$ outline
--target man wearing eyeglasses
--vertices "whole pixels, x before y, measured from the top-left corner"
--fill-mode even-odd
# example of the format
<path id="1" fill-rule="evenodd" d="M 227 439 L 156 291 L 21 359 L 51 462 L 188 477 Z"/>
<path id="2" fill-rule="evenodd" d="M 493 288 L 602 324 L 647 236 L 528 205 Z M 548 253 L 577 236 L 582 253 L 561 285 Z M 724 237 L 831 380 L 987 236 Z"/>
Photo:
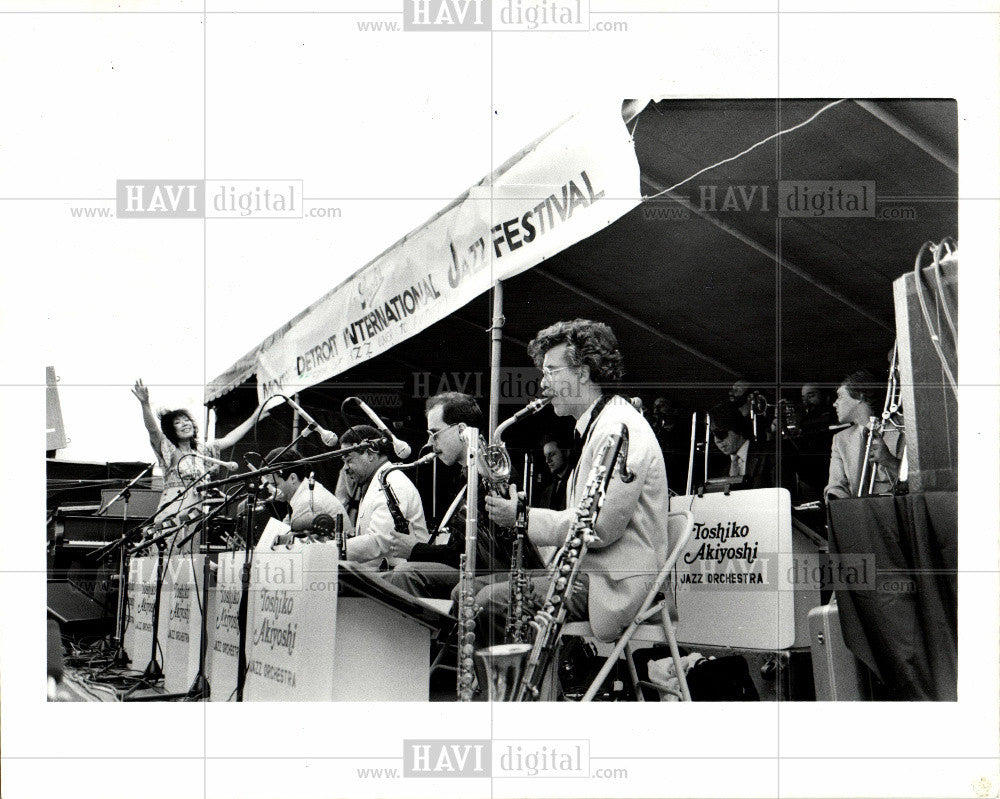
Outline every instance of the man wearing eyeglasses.
<path id="1" fill-rule="evenodd" d="M 399 554 L 408 559 L 396 567 L 388 579 L 393 585 L 415 596 L 426 598 L 448 599 L 460 580 L 459 563 L 465 547 L 465 494 L 463 489 L 458 494 L 441 521 L 431 542 L 413 544 L 392 533 Z M 426 404 L 428 442 L 440 462 L 448 467 L 465 462 L 466 446 L 462 433 L 467 426 L 484 431 L 484 417 L 475 399 L 468 395 L 456 392 L 446 392 L 430 398 Z M 484 504 L 485 488 L 480 484 L 479 497 L 479 531 L 477 553 L 477 571 L 488 573 L 506 571 L 510 568 L 509 555 L 494 549 Z"/>
<path id="2" fill-rule="evenodd" d="M 714 407 L 710 412 L 712 436 L 716 447 L 729 459 L 727 476 L 734 480 L 733 489 L 750 489 L 775 487 L 775 459 L 773 453 L 760 450 L 751 435 L 750 421 L 730 402 L 722 402 Z"/>
<path id="3" fill-rule="evenodd" d="M 543 372 L 542 389 L 557 415 L 574 417 L 581 456 L 569 480 L 566 509 L 560 511 L 536 507 L 528 508 L 528 538 L 539 547 L 562 545 L 575 518 L 596 456 L 610 434 L 620 432 L 623 423 L 629 431 L 627 466 L 635 478 L 624 483 L 617 471 L 612 478 L 595 529 L 597 540 L 591 544 L 566 603 L 568 620 L 588 619 L 595 636 L 604 641 L 614 640 L 634 616 L 667 555 L 667 480 L 662 453 L 652 428 L 630 401 L 612 392 L 624 373 L 623 358 L 611 328 L 601 322 L 580 319 L 557 323 L 541 331 L 529 345 L 528 353 Z M 501 639 L 510 584 L 500 581 L 478 592 L 475 603 L 483 608 L 476 631 L 481 643 Z M 517 499 L 513 495 L 507 499 L 488 497 L 485 503 L 493 521 L 501 525 L 512 525 L 517 509 Z M 529 572 L 531 604 L 538 605 L 544 599 L 550 579 L 545 571 Z"/>

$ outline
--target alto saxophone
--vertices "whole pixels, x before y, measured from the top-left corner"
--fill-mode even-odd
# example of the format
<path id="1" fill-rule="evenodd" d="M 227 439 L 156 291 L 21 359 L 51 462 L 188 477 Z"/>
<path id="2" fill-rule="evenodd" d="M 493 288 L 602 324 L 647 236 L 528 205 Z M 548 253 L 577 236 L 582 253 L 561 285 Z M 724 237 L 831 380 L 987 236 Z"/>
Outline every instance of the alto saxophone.
<path id="1" fill-rule="evenodd" d="M 410 531 L 409 523 L 402 511 L 398 500 L 392 487 L 388 482 L 388 475 L 394 471 L 408 470 L 430 462 L 437 456 L 431 452 L 408 464 L 398 464 L 390 466 L 379 473 L 378 478 L 380 486 L 386 498 L 386 503 L 392 517 L 396 531 L 402 535 L 408 535 Z"/>
<path id="2" fill-rule="evenodd" d="M 631 482 L 636 477 L 627 467 L 628 443 L 628 428 L 622 423 L 619 432 L 611 433 L 598 451 L 565 540 L 552 564 L 550 582 L 543 606 L 535 615 L 531 625 L 535 632 L 534 644 L 512 644 L 480 650 L 477 654 L 485 665 L 490 685 L 490 699 L 494 701 L 534 701 L 539 697 L 542 682 L 566 618 L 566 601 L 571 594 L 575 580 L 590 543 L 595 539 L 595 526 L 611 479 L 617 466 L 623 482 Z M 510 660 L 521 657 L 523 665 L 511 665 Z M 512 673 L 518 673 L 517 683 L 511 685 Z"/>
<path id="3" fill-rule="evenodd" d="M 466 428 L 462 433 L 466 446 L 466 467 L 467 471 L 466 506 L 465 552 L 460 555 L 460 569 L 458 611 L 457 700 L 467 702 L 472 700 L 474 682 L 475 621 L 478 609 L 475 605 L 475 576 L 478 523 L 478 475 L 476 465 L 477 452 L 480 436 L 477 428 Z"/>

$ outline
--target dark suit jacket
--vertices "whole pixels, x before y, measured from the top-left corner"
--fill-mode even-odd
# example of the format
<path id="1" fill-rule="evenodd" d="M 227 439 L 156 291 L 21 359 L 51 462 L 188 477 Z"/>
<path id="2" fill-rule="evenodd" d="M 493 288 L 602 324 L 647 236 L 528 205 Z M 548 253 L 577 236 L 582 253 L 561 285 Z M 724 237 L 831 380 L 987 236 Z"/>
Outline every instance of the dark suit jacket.
<path id="1" fill-rule="evenodd" d="M 544 490 L 536 506 L 548 508 L 554 510 L 563 510 L 566 506 L 566 492 L 569 479 L 572 472 L 572 468 L 567 466 L 562 476 L 556 477 L 553 480 Z"/>
<path id="2" fill-rule="evenodd" d="M 761 444 L 751 440 L 746 457 L 746 467 L 742 482 L 733 484 L 731 490 L 747 490 L 763 488 L 772 488 L 776 486 L 775 468 L 776 460 L 774 453 L 770 451 L 762 450 Z M 729 462 L 728 458 L 725 463 L 728 468 Z"/>
<path id="3" fill-rule="evenodd" d="M 774 488 L 777 484 L 775 474 L 776 459 L 774 453 L 768 452 L 755 451 L 755 445 L 752 441 L 748 451 L 746 469 L 742 483 L 737 487 L 742 490 L 765 488 Z"/>

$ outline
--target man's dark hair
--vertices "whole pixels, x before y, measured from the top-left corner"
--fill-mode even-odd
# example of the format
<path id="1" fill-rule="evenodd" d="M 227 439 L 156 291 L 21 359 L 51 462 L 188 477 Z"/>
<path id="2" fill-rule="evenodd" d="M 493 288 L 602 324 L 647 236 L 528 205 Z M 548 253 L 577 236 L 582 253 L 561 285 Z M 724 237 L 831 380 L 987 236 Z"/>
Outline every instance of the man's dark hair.
<path id="1" fill-rule="evenodd" d="M 557 447 L 567 453 L 571 448 L 570 442 L 564 437 L 555 436 L 550 434 L 546 434 L 541 437 L 539 445 L 542 449 L 547 443 L 553 443 L 557 445 Z"/>
<path id="2" fill-rule="evenodd" d="M 175 446 L 179 446 L 179 440 L 173 423 L 180 418 L 186 418 L 191 421 L 193 428 L 193 435 L 190 443 L 192 448 L 197 451 L 198 425 L 191 413 L 183 409 L 177 409 L 164 412 L 160 416 L 160 428 L 165 437 Z"/>
<path id="3" fill-rule="evenodd" d="M 442 420 L 449 425 L 462 423 L 483 431 L 485 422 L 483 414 L 477 402 L 472 396 L 458 392 L 444 392 L 428 398 L 424 412 L 429 413 L 433 408 L 441 406 L 442 410 Z"/>
<path id="4" fill-rule="evenodd" d="M 567 354 L 570 364 L 577 366 L 586 365 L 590 367 L 591 378 L 598 383 L 619 383 L 624 375 L 624 359 L 619 349 L 617 339 L 609 326 L 600 322 L 578 318 L 571 321 L 558 322 L 540 331 L 528 346 L 528 353 L 537 367 L 541 367 L 545 353 L 563 343 L 568 344 Z"/>
<path id="5" fill-rule="evenodd" d="M 712 433 L 734 431 L 746 439 L 752 438 L 752 429 L 750 420 L 741 413 L 736 405 L 726 400 L 716 405 L 710 411 Z"/>
<path id="6" fill-rule="evenodd" d="M 854 372 L 844 378 L 841 383 L 853 399 L 866 401 L 872 409 L 881 408 L 884 403 L 884 398 L 886 387 L 885 382 L 880 382 L 870 371 L 863 369 Z"/>
<path id="7" fill-rule="evenodd" d="M 340 437 L 340 445 L 345 447 L 355 445 L 367 440 L 378 439 L 380 440 L 370 448 L 378 455 L 390 456 L 393 451 L 391 442 L 386 442 L 381 432 L 371 425 L 363 424 L 351 427 Z"/>
<path id="8" fill-rule="evenodd" d="M 286 450 L 282 447 L 277 447 L 268 453 L 265 460 L 269 464 L 276 466 L 288 462 L 301 460 L 303 457 L 301 453 L 294 448 Z M 287 479 L 290 475 L 295 474 L 301 481 L 305 480 L 312 468 L 307 464 L 291 464 L 275 473 L 283 479 Z M 275 457 L 279 460 L 274 461 Z"/>

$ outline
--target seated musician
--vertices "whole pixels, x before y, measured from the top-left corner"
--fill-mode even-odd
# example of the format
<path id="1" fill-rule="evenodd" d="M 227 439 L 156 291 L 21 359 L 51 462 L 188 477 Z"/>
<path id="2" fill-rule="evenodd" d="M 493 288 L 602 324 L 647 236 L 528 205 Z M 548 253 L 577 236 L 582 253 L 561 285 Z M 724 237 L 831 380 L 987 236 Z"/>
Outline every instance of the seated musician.
<path id="1" fill-rule="evenodd" d="M 393 533 L 394 545 L 389 554 L 408 559 L 396 566 L 388 579 L 393 585 L 415 596 L 424 598 L 447 599 L 458 584 L 460 557 L 465 549 L 465 504 L 464 500 L 465 472 L 463 467 L 462 489 L 440 523 L 432 541 L 428 543 L 417 543 Z M 465 462 L 467 451 L 462 432 L 467 426 L 484 430 L 484 417 L 475 399 L 468 395 L 456 392 L 444 392 L 428 399 L 425 409 L 429 436 L 428 441 L 439 461 L 448 466 Z M 480 530 L 477 551 L 477 571 L 488 574 L 508 570 L 510 565 L 491 544 L 484 502 L 485 488 L 481 481 L 478 499 Z"/>
<path id="2" fill-rule="evenodd" d="M 398 470 L 391 471 L 385 479 L 393 494 L 392 499 L 383 491 L 380 479 L 385 471 L 392 465 L 388 457 L 392 445 L 384 440 L 372 447 L 348 453 L 344 457 L 344 469 L 362 492 L 355 527 L 355 535 L 346 541 L 347 560 L 374 567 L 394 566 L 406 559 L 400 552 L 392 554 L 394 534 L 397 528 L 394 514 L 400 513 L 408 531 L 403 537 L 403 547 L 427 542 L 429 538 L 421 500 L 417 489 L 406 475 Z M 341 446 L 350 446 L 381 438 L 380 432 L 370 425 L 358 425 L 348 429 L 340 439 Z M 396 504 L 395 509 L 389 506 L 393 500 Z"/>
<path id="3" fill-rule="evenodd" d="M 710 411 L 712 437 L 718 450 L 729 458 L 728 470 L 725 476 L 742 479 L 732 485 L 733 490 L 775 487 L 775 460 L 774 453 L 761 446 L 752 438 L 750 420 L 746 417 L 730 402 L 721 402 Z"/>
<path id="4" fill-rule="evenodd" d="M 567 509 L 562 511 L 533 507 L 528 509 L 528 538 L 539 547 L 561 546 L 576 517 L 596 455 L 612 433 L 617 433 L 624 423 L 629 433 L 627 465 L 635 477 L 626 484 L 617 473 L 612 478 L 594 532 L 597 538 L 585 555 L 571 594 L 566 598 L 567 620 L 588 619 L 595 635 L 603 641 L 612 641 L 633 618 L 648 590 L 648 585 L 666 560 L 668 491 L 663 456 L 652 427 L 626 398 L 611 393 L 624 374 L 623 358 L 612 330 L 604 323 L 579 319 L 555 324 L 539 332 L 527 350 L 543 375 L 541 384 L 544 395 L 551 398 L 556 415 L 576 418 L 575 431 L 582 445 L 581 456 L 569 479 Z M 477 621 L 477 638 L 482 645 L 502 641 L 509 596 L 509 582 L 498 582 L 479 590 L 475 601 L 483 610 Z M 510 498 L 488 497 L 485 501 L 491 517 L 498 525 L 513 525 L 518 504 L 513 485 Z M 529 571 L 528 604 L 536 608 L 544 599 L 550 582 L 545 570 Z"/>
<path id="5" fill-rule="evenodd" d="M 846 377 L 838 388 L 836 398 L 833 404 L 839 422 L 852 424 L 848 428 L 837 433 L 832 440 L 828 483 L 824 491 L 824 499 L 844 498 L 859 495 L 859 487 L 867 444 L 869 419 L 877 414 L 873 409 L 883 404 L 885 388 L 868 370 L 859 370 Z M 868 459 L 875 470 L 875 481 L 871 494 L 891 493 L 899 479 L 906 438 L 900 429 L 890 428 L 872 438 Z"/>
<path id="6" fill-rule="evenodd" d="M 538 506 L 558 510 L 565 510 L 566 498 L 566 487 L 573 467 L 570 448 L 556 438 L 545 438 L 542 449 L 545 462 L 550 473 L 551 481 L 541 494 Z"/>
<path id="7" fill-rule="evenodd" d="M 800 388 L 801 404 L 797 406 L 789 404 L 783 409 L 780 428 L 777 416 L 773 428 L 779 434 L 785 447 L 784 458 L 789 460 L 795 475 L 797 492 L 793 495 L 798 502 L 808 502 L 820 499 L 828 476 L 833 432 L 830 428 L 836 424 L 836 416 L 832 410 L 830 392 L 818 383 L 806 383 Z"/>
<path id="8" fill-rule="evenodd" d="M 284 462 L 289 462 L 288 466 L 270 475 L 278 497 L 289 504 L 289 512 L 283 521 L 290 526 L 293 532 L 311 530 L 316 516 L 327 515 L 334 519 L 339 515 L 344 516 L 344 533 L 346 537 L 353 533 L 353 527 L 341 502 L 318 481 L 311 477 L 313 465 L 291 462 L 301 460 L 303 456 L 294 448 L 286 450 L 280 447 L 268 453 L 266 461 L 278 465 Z"/>

